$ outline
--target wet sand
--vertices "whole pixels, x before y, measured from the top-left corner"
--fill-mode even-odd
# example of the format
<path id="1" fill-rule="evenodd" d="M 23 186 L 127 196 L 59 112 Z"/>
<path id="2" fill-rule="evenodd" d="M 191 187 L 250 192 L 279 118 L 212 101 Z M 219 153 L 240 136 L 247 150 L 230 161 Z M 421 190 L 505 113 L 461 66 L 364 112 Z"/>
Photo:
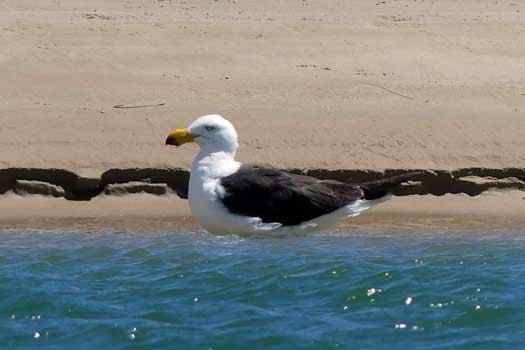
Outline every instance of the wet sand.
<path id="1" fill-rule="evenodd" d="M 36 228 L 41 229 L 53 229 L 57 228 L 99 230 L 111 229 L 138 232 L 199 230 L 199 226 L 192 218 L 187 202 L 174 195 L 157 196 L 142 194 L 122 196 L 102 196 L 87 202 L 73 202 L 58 198 L 53 199 L 40 196 L 23 197 L 11 194 L 0 196 L 0 227 L 18 229 Z M 341 224 L 338 229 L 346 232 L 363 231 L 409 231 L 420 232 L 460 230 L 465 231 L 521 229 L 525 224 L 523 210 L 525 199 L 523 192 L 513 191 L 508 193 L 491 192 L 475 197 L 462 195 L 394 197 L 389 201 Z"/>

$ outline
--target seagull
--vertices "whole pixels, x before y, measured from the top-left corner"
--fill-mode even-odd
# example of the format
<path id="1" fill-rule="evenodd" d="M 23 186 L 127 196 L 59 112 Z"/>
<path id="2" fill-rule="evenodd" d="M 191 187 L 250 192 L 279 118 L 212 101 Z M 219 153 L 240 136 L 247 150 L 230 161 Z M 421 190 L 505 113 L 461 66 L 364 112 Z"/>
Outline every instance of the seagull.
<path id="1" fill-rule="evenodd" d="M 282 235 L 313 232 L 325 230 L 334 226 L 345 218 L 357 216 L 363 211 L 390 198 L 389 190 L 422 173 L 416 172 L 397 176 L 384 180 L 357 185 L 331 180 L 321 180 L 313 177 L 295 174 L 274 168 L 245 164 L 234 160 L 239 146 L 237 133 L 232 123 L 220 115 L 213 114 L 200 117 L 187 128 L 178 128 L 171 131 L 166 140 L 167 145 L 180 146 L 186 143 L 195 142 L 200 146 L 200 151 L 193 161 L 191 167 L 188 198 L 192 214 L 207 231 L 216 234 L 227 234 L 250 235 L 269 234 Z"/>

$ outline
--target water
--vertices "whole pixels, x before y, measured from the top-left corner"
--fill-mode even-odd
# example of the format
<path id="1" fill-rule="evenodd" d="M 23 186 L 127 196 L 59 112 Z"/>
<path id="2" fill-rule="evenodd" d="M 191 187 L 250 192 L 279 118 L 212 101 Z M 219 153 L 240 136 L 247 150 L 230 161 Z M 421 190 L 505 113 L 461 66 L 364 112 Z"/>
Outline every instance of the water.
<path id="1" fill-rule="evenodd" d="M 472 234 L 444 233 L 422 234 L 357 233 L 280 239 L 244 239 L 236 237 L 216 237 L 202 233 L 156 233 L 0 231 L 0 343 L 2 349 L 161 349 L 165 348 L 196 349 L 270 348 L 277 349 L 516 349 L 525 348 L 525 242 L 519 234 Z"/>

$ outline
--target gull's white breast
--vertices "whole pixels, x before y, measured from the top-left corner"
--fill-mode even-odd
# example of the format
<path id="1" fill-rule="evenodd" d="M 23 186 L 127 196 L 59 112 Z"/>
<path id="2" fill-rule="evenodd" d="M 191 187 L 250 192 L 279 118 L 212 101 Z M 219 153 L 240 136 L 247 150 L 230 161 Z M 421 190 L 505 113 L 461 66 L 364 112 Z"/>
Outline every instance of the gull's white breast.
<path id="1" fill-rule="evenodd" d="M 227 155 L 214 153 L 216 154 L 208 154 L 201 157 L 197 156 L 192 166 L 192 170 L 190 175 L 189 194 L 189 202 L 192 213 L 198 220 L 204 228 L 211 232 L 224 234 L 244 232 L 249 224 L 246 219 L 237 215 L 232 215 L 224 206 L 219 198 L 224 195 L 224 189 L 220 184 L 220 178 L 231 175 L 238 170 L 241 164 L 235 161 Z"/>

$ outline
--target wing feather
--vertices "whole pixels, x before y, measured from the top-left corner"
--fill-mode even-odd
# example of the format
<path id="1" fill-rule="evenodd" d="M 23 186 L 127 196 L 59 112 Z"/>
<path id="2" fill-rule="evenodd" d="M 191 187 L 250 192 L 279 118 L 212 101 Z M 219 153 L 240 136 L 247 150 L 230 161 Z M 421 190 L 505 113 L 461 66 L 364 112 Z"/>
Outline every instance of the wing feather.
<path id="1" fill-rule="evenodd" d="M 296 225 L 334 211 L 363 197 L 363 192 L 359 187 L 331 180 L 321 180 L 311 177 L 293 174 L 275 169 L 250 166 L 244 165 L 236 173 L 221 179 L 221 184 L 225 190 L 224 196 L 221 200 L 227 209 L 232 213 L 245 216 L 260 217 L 263 223 L 276 222 L 286 225 Z"/>

